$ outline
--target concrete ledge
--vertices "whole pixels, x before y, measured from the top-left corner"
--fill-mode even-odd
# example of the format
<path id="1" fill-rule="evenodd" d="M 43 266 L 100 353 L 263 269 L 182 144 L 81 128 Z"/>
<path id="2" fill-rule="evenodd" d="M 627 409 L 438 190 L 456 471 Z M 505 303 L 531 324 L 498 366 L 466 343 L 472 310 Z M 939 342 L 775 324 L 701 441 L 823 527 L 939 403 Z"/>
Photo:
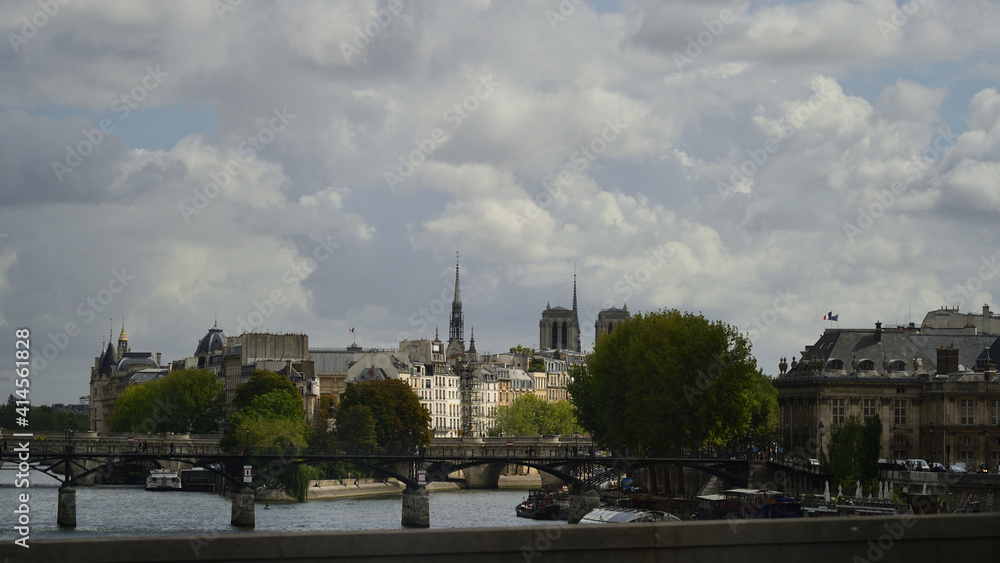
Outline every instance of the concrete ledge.
<path id="1" fill-rule="evenodd" d="M 481 529 L 451 529 L 275 534 L 247 533 L 195 536 L 45 540 L 32 541 L 30 549 L 12 552 L 13 560 L 42 563 L 59 561 L 119 563 L 129 561 L 181 562 L 204 561 L 218 562 L 353 561 L 395 560 L 421 562 L 465 562 L 522 561 L 544 556 L 542 561 L 584 563 L 594 561 L 738 561 L 742 563 L 772 563 L 776 561 L 841 562 L 875 561 L 942 562 L 960 556 L 964 559 L 991 561 L 999 542 L 1000 513 L 948 515 L 741 521 L 716 521 L 623 525 L 563 525 Z M 17 548 L 5 541 L 0 552 L 8 553 Z"/>

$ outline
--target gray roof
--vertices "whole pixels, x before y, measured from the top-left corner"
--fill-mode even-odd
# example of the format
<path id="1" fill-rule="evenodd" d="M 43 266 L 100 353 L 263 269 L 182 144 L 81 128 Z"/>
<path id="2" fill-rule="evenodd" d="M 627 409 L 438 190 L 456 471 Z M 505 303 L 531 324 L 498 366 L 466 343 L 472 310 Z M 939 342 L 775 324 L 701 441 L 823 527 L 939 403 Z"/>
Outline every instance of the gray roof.
<path id="1" fill-rule="evenodd" d="M 324 350 L 313 349 L 309 350 L 310 358 L 314 363 L 316 373 L 346 373 L 350 364 L 354 361 L 359 354 L 355 351 L 323 349 Z"/>
<path id="2" fill-rule="evenodd" d="M 996 344 L 998 336 L 978 335 L 957 335 L 921 334 L 911 330 L 891 328 L 882 330 L 879 340 L 874 329 L 827 329 L 819 339 L 805 351 L 801 362 L 787 371 L 789 376 L 818 375 L 812 370 L 812 357 L 820 357 L 824 377 L 853 376 L 855 360 L 859 364 L 858 377 L 910 378 L 924 374 L 935 374 L 937 370 L 937 348 L 951 346 L 959 350 L 959 364 L 969 370 L 976 366 L 976 358 L 982 354 L 984 349 Z M 861 369 L 866 363 L 869 359 L 874 365 L 874 369 Z M 915 370 L 914 357 L 921 360 L 921 369 Z M 883 366 L 887 363 L 891 365 L 887 374 Z M 838 360 L 843 364 L 838 370 Z"/>
<path id="3" fill-rule="evenodd" d="M 203 354 L 207 355 L 224 350 L 226 343 L 226 339 L 221 328 L 216 325 L 208 331 L 208 333 L 200 340 L 195 353 L 196 357 Z"/>

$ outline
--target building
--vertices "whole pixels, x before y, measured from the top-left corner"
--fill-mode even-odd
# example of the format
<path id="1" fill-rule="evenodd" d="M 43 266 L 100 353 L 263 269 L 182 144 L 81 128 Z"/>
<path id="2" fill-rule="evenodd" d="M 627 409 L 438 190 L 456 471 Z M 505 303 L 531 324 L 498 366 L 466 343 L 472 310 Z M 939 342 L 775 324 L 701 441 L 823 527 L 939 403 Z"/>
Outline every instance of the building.
<path id="1" fill-rule="evenodd" d="M 800 360 L 781 358 L 778 376 L 773 382 L 778 391 L 779 417 L 779 442 L 789 453 L 812 458 L 829 449 L 831 430 L 854 416 L 863 421 L 877 414 L 882 422 L 882 457 L 889 459 L 923 458 L 944 463 L 963 461 L 971 468 L 985 462 L 995 469 L 1000 460 L 1000 383 L 996 379 L 995 359 L 1000 353 L 1000 336 L 978 333 L 979 326 L 953 326 L 957 310 L 946 310 L 947 324 L 910 325 L 884 328 L 877 322 L 874 329 L 827 329 L 815 343 L 803 349 Z M 987 307 L 983 318 L 991 318 Z"/>
<path id="2" fill-rule="evenodd" d="M 627 304 L 624 304 L 622 308 L 610 308 L 601 310 L 595 323 L 595 344 L 600 337 L 606 334 L 610 334 L 615 326 L 628 319 L 630 315 L 627 308 Z"/>
<path id="3" fill-rule="evenodd" d="M 580 336 L 580 326 L 578 317 L 576 277 L 574 273 L 572 310 L 560 306 L 552 307 L 547 304 L 539 324 L 539 349 L 544 350 L 568 350 L 581 353 Z"/>
<path id="4" fill-rule="evenodd" d="M 104 432 L 109 431 L 108 420 L 114 410 L 115 400 L 127 386 L 166 376 L 170 369 L 160 367 L 161 353 L 154 355 L 148 352 L 135 352 L 130 348 L 124 326 L 124 318 L 117 348 L 109 339 L 106 349 L 95 360 L 91 370 L 89 401 L 89 427 L 91 431 Z"/>
<path id="5" fill-rule="evenodd" d="M 320 381 L 316 374 L 315 366 L 309 355 L 308 334 L 245 333 L 238 336 L 231 336 L 226 339 L 225 351 L 223 355 L 223 363 L 226 415 L 227 420 L 233 411 L 236 386 L 248 382 L 254 370 L 269 370 L 286 376 L 298 388 L 303 399 L 303 408 L 306 413 L 314 413 L 306 419 L 315 424 L 318 401 L 321 389 Z"/>

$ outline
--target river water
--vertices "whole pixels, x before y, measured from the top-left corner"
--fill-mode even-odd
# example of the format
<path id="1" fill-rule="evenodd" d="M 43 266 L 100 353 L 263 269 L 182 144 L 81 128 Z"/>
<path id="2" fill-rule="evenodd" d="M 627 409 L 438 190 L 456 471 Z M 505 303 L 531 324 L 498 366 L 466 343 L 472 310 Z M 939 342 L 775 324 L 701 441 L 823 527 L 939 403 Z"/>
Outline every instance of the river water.
<path id="1" fill-rule="evenodd" d="M 272 503 L 266 510 L 263 503 L 258 503 L 255 510 L 256 528 L 252 531 L 237 530 L 230 525 L 231 500 L 213 493 L 146 491 L 140 486 L 80 486 L 76 488 L 77 526 L 75 530 L 63 530 L 56 525 L 58 482 L 40 473 L 32 471 L 30 488 L 14 488 L 14 471 L 8 463 L 0 472 L 0 541 L 8 541 L 18 537 L 14 530 L 19 494 L 29 493 L 31 539 L 219 533 L 248 533 L 388 529 L 401 529 L 401 494 L 318 500 L 311 500 L 305 503 Z M 429 496 L 431 528 L 472 528 L 548 524 L 554 523 L 515 517 L 515 508 L 527 495 L 527 489 L 501 489 L 497 490 L 460 490 L 432 491 Z"/>

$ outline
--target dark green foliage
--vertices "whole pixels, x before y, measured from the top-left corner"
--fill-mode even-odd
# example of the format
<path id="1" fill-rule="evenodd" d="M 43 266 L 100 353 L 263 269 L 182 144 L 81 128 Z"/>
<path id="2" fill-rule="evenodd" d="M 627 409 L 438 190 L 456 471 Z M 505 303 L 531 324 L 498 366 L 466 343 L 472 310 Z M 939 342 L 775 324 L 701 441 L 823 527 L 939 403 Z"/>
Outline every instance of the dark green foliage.
<path id="1" fill-rule="evenodd" d="M 34 431 L 63 431 L 68 425 L 78 432 L 87 431 L 89 427 L 89 417 L 84 414 L 61 411 L 56 411 L 49 405 L 30 406 L 28 414 L 29 425 L 23 429 Z M 20 416 L 16 411 L 17 406 L 15 397 L 12 393 L 5 404 L 0 404 L 0 428 L 12 430 L 23 428 L 16 423 L 16 419 Z"/>
<path id="2" fill-rule="evenodd" d="M 870 418 L 864 424 L 854 416 L 842 424 L 836 425 L 831 429 L 831 443 L 828 455 L 828 463 L 831 474 L 836 482 L 846 487 L 855 485 L 858 480 L 866 483 L 878 477 L 878 460 L 880 456 L 882 427 L 880 418 L 876 415 Z"/>
<path id="3" fill-rule="evenodd" d="M 767 436 L 774 432 L 777 412 L 776 393 L 768 377 L 758 370 L 750 351 L 750 343 L 735 327 L 697 315 L 668 310 L 633 317 L 616 326 L 613 332 L 599 339 L 585 369 L 575 369 L 569 389 L 580 422 L 600 443 L 665 450 L 685 448 L 696 450 L 708 445 L 722 446 L 748 435 L 752 427 L 755 436 Z"/>
<path id="4" fill-rule="evenodd" d="M 170 432 L 181 433 L 211 433 L 217 431 L 224 412 L 224 395 L 223 384 L 215 374 L 207 370 L 191 369 L 183 369 L 170 372 L 166 377 L 127 387 L 115 401 L 114 410 L 108 422 L 110 431 L 152 433 Z"/>
<path id="5" fill-rule="evenodd" d="M 397 379 L 382 380 L 350 383 L 343 395 L 335 418 L 338 429 L 348 416 L 358 416 L 350 413 L 353 406 L 364 406 L 369 409 L 374 420 L 376 441 L 378 446 L 394 448 L 407 448 L 428 444 L 430 440 L 429 424 L 430 416 L 420 404 L 417 396 L 406 383 Z M 345 435 L 338 432 L 340 439 L 346 439 Z"/>
<path id="6" fill-rule="evenodd" d="M 255 397 L 277 390 L 285 390 L 290 391 L 298 395 L 298 391 L 288 378 L 271 371 L 258 369 L 253 371 L 249 380 L 236 388 L 233 401 L 233 410 L 239 410 L 249 405 Z"/>
<path id="7" fill-rule="evenodd" d="M 568 401 L 562 400 L 555 403 L 549 403 L 530 393 L 522 396 L 515 400 L 511 406 L 499 406 L 492 417 L 493 425 L 490 430 L 490 436 L 535 436 L 547 434 L 558 434 L 567 435 L 580 432 L 581 428 L 577 422 L 574 407 Z"/>

